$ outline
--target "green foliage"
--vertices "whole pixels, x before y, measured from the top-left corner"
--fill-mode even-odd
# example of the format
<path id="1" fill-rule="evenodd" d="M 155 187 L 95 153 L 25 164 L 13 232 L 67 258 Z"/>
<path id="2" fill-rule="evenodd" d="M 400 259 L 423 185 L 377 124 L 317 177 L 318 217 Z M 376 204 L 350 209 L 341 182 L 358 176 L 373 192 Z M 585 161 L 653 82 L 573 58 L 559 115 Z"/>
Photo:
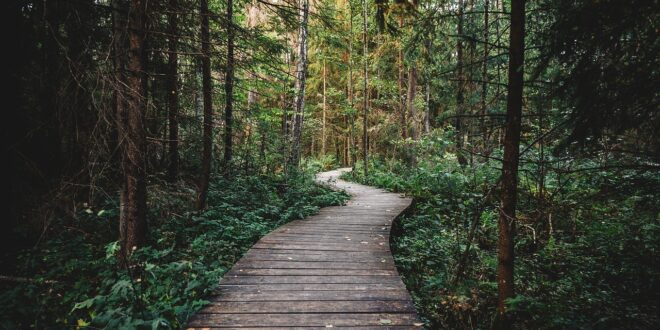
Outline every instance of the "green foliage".
<path id="1" fill-rule="evenodd" d="M 516 297 L 508 302 L 509 308 L 516 316 L 518 328 L 624 328 L 632 324 L 637 328 L 657 328 L 660 323 L 658 317 L 660 265 L 660 243 L 658 215 L 659 196 L 654 192 L 660 185 L 659 178 L 652 173 L 629 170 L 603 170 L 593 173 L 549 171 L 545 179 L 544 198 L 540 200 L 537 182 L 526 174 L 537 169 L 533 162 L 523 162 L 519 187 L 518 228 L 516 251 Z M 414 209 L 395 223 L 392 244 L 396 263 L 420 313 L 430 328 L 489 328 L 494 315 L 497 296 L 496 268 L 497 264 L 497 191 L 488 196 L 489 187 L 498 180 L 500 171 L 495 160 L 461 167 L 441 140 L 452 140 L 451 132 L 435 132 L 413 145 L 417 153 L 417 165 L 412 167 L 398 160 L 375 159 L 370 163 L 369 178 L 364 178 L 360 169 L 354 174 L 345 174 L 345 178 L 408 194 L 415 198 Z M 456 274 L 467 244 L 468 233 L 474 221 L 478 221 L 477 230 L 461 275 Z M 572 160 L 572 165 L 580 167 L 595 167 L 593 159 Z M 436 153 L 429 152 L 432 148 L 425 148 L 434 140 Z M 525 156 L 528 161 L 538 155 L 532 153 Z"/>
<path id="2" fill-rule="evenodd" d="M 310 175 L 302 173 L 292 177 L 270 176 L 239 176 L 230 181 L 215 178 L 209 193 L 209 208 L 202 212 L 189 211 L 189 186 L 172 186 L 161 192 L 153 186 L 150 201 L 149 227 L 151 240 L 147 247 L 137 250 L 130 259 L 133 266 L 129 269 L 120 267 L 117 259 L 118 243 L 107 239 L 118 236 L 116 232 L 118 211 L 116 202 L 110 201 L 99 210 L 90 208 L 79 213 L 75 220 L 76 228 L 55 233 L 37 248 L 21 251 L 17 258 L 18 269 L 14 275 L 31 281 L 1 285 L 0 310 L 3 328 L 56 327 L 88 325 L 107 328 L 181 328 L 192 314 L 208 302 L 204 299 L 213 293 L 222 275 L 262 236 L 288 221 L 315 213 L 321 207 L 343 203 L 348 198 L 345 194 L 328 190 L 313 183 Z M 58 226 L 72 219 L 56 219 Z"/>

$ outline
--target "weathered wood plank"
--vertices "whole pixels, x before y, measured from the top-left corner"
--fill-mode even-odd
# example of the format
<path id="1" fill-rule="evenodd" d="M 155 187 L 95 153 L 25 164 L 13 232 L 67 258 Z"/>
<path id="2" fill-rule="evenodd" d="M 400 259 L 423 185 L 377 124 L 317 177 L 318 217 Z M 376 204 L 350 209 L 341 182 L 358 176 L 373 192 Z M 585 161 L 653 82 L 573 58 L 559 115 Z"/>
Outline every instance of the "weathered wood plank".
<path id="1" fill-rule="evenodd" d="M 317 276 L 321 275 L 326 276 L 332 276 L 336 275 L 343 276 L 367 276 L 371 275 L 398 276 L 396 269 L 386 270 L 374 270 L 352 269 L 273 269 L 233 269 L 224 276 L 260 275 L 281 276 Z"/>
<path id="2" fill-rule="evenodd" d="M 253 326 L 279 326 L 283 327 L 298 326 L 306 326 L 327 327 L 331 325 L 334 327 L 339 326 L 348 326 L 413 325 L 419 321 L 414 313 L 346 313 L 342 314 L 328 313 L 300 313 L 296 314 L 286 313 L 280 314 L 198 314 L 191 319 L 190 325 L 195 327 L 210 325 L 219 325 L 240 327 Z"/>
<path id="3" fill-rule="evenodd" d="M 357 284 L 329 284 L 325 283 L 319 284 L 312 283 L 310 284 L 244 284 L 234 285 L 236 284 L 219 285 L 218 292 L 241 291 L 311 291 L 355 291 L 378 290 L 400 290 L 400 283 L 379 283 Z"/>
<path id="4" fill-rule="evenodd" d="M 358 255 L 348 256 L 340 252 L 334 253 L 317 254 L 273 253 L 269 252 L 272 250 L 260 250 L 266 252 L 248 252 L 246 255 L 248 261 L 285 261 L 289 260 L 296 261 L 311 261 L 340 262 L 371 262 L 392 263 L 394 262 L 392 257 L 388 255 L 382 255 L 379 257 L 373 254 L 365 255 Z"/>
<path id="5" fill-rule="evenodd" d="M 366 291 L 344 290 L 331 291 L 327 290 L 321 290 L 315 291 L 311 290 L 303 291 L 263 291 L 259 292 L 241 291 L 229 291 L 210 298 L 213 301 L 306 301 L 311 300 L 320 301 L 324 300 L 329 301 L 359 301 L 382 300 L 396 300 L 409 301 L 409 296 L 406 290 L 402 288 L 398 290 L 374 290 Z"/>
<path id="6" fill-rule="evenodd" d="M 328 312 L 339 313 L 415 313 L 413 305 L 408 301 L 301 301 L 292 301 L 284 303 L 278 302 L 251 302 L 220 302 L 208 306 L 201 310 L 200 313 L 209 314 L 235 314 L 258 313 L 326 313 Z"/>
<path id="7" fill-rule="evenodd" d="M 264 284 L 268 283 L 272 284 L 279 283 L 285 284 L 304 283 L 333 283 L 338 284 L 342 283 L 347 284 L 384 283 L 401 282 L 398 277 L 378 275 L 354 276 L 286 276 L 233 276 L 225 277 L 221 280 L 220 284 Z"/>

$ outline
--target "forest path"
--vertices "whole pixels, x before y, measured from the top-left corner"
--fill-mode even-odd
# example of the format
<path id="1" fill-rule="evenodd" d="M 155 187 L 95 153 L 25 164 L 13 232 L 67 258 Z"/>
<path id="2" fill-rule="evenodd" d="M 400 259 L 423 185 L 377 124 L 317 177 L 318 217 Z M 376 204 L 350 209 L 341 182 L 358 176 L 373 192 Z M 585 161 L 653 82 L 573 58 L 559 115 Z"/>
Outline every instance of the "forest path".
<path id="1" fill-rule="evenodd" d="M 211 303 L 190 319 L 189 328 L 316 328 L 345 327 L 402 329 L 421 327 L 409 294 L 399 276 L 389 246 L 389 236 L 392 221 L 411 204 L 411 199 L 371 187 L 339 180 L 339 176 L 349 168 L 317 174 L 317 181 L 342 189 L 352 195 L 352 199 L 344 206 L 327 207 L 320 210 L 319 214 L 291 222 L 266 235 L 247 252 L 221 280 L 218 296 L 211 298 Z"/>

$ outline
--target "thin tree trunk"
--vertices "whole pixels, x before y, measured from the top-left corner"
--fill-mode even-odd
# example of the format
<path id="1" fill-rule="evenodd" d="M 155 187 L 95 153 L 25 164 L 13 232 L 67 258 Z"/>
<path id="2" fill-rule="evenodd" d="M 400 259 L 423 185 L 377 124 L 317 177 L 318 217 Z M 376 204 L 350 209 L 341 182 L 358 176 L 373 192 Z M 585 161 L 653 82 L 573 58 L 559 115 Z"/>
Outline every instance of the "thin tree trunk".
<path id="1" fill-rule="evenodd" d="M 350 137 L 351 149 L 351 154 L 350 158 L 352 170 L 355 171 L 356 164 L 357 160 L 357 155 L 356 132 L 355 125 L 356 115 L 353 111 L 354 107 L 354 97 L 353 74 L 353 10 L 352 3 L 348 0 L 349 12 L 349 42 L 348 65 L 348 96 L 349 102 L 351 109 L 351 129 Z"/>
<path id="2" fill-rule="evenodd" d="M 368 27 L 367 23 L 368 7 L 367 0 L 363 0 L 363 51 L 364 73 L 364 79 L 363 122 L 363 151 L 364 173 L 366 179 L 368 176 L 368 146 L 369 148 L 368 139 L 368 111 L 369 113 L 368 104 L 369 95 L 368 84 Z"/>
<path id="3" fill-rule="evenodd" d="M 425 85 L 425 103 L 424 124 L 424 134 L 429 134 L 430 132 L 430 84 L 427 77 Z"/>
<path id="4" fill-rule="evenodd" d="M 326 154 L 326 98 L 326 61 L 327 60 L 323 59 L 323 84 L 322 107 L 322 141 L 321 154 L 324 155 Z"/>
<path id="5" fill-rule="evenodd" d="M 203 104 L 204 119 L 203 120 L 203 142 L 202 165 L 197 204 L 197 208 L 201 210 L 205 208 L 209 185 L 212 159 L 213 137 L 213 119 L 212 96 L 211 66 L 210 59 L 209 26 L 209 19 L 208 0 L 200 0 L 201 29 L 202 63 L 202 82 Z"/>
<path id="6" fill-rule="evenodd" d="M 512 0 L 509 55 L 507 107 L 506 122 L 506 130 L 504 142 L 504 153 L 502 173 L 501 205 L 498 226 L 499 235 L 498 246 L 498 265 L 497 269 L 498 287 L 498 294 L 497 315 L 495 323 L 496 328 L 503 329 L 509 329 L 512 325 L 512 319 L 506 308 L 506 300 L 514 296 L 514 254 L 516 219 L 517 188 L 520 138 L 521 134 L 521 124 L 523 89 L 524 57 L 524 0 Z"/>
<path id="7" fill-rule="evenodd" d="M 484 0 L 484 30 L 483 37 L 484 41 L 483 46 L 482 81 L 481 92 L 481 133 L 483 141 L 483 149 L 484 153 L 488 153 L 487 151 L 489 143 L 487 131 L 488 129 L 487 106 L 488 80 L 488 65 L 489 49 L 488 45 L 489 29 L 489 0 Z"/>
<path id="8" fill-rule="evenodd" d="M 408 115 L 410 123 L 409 128 L 409 135 L 413 141 L 418 139 L 417 129 L 415 124 L 416 112 L 414 102 L 417 86 L 417 68 L 413 65 L 408 72 L 408 81 L 407 100 Z"/>
<path id="9" fill-rule="evenodd" d="M 127 60 L 126 91 L 125 96 L 127 100 L 124 114 L 125 124 L 120 127 L 123 154 L 122 165 L 124 176 L 121 196 L 120 219 L 120 244 L 122 253 L 120 259 L 127 263 L 126 258 L 138 247 L 142 246 L 146 241 L 147 230 L 146 215 L 147 206 L 146 201 L 147 194 L 146 183 L 146 136 L 144 118 L 146 108 L 144 76 L 144 43 L 146 32 L 146 2 L 139 0 L 131 0 L 130 5 L 128 23 L 129 52 Z"/>
<path id="10" fill-rule="evenodd" d="M 397 65 L 398 63 L 398 85 L 397 94 L 399 101 L 400 124 L 401 126 L 401 135 L 402 139 L 406 139 L 408 136 L 407 119 L 406 112 L 406 96 L 404 92 L 404 69 L 403 50 L 403 46 L 401 40 L 398 43 Z M 399 17 L 399 27 L 403 29 L 403 17 Z"/>
<path id="11" fill-rule="evenodd" d="M 455 134 L 457 153 L 459 162 L 462 166 L 466 164 L 466 158 L 462 155 L 463 141 L 464 137 L 462 123 L 462 116 L 464 109 L 464 69 L 463 46 L 463 36 L 464 14 L 464 0 L 459 0 L 458 5 L 459 6 L 458 11 L 457 42 L 457 84 L 456 109 L 456 117 L 455 122 L 456 136 Z"/>
<path id="12" fill-rule="evenodd" d="M 309 0 L 301 0 L 301 4 L 299 14 L 300 18 L 299 37 L 299 56 L 297 68 L 297 75 L 295 93 L 295 106 L 292 148 L 291 155 L 291 166 L 298 166 L 300 161 L 301 153 L 301 144 L 304 116 L 305 91 L 307 68 L 307 42 L 308 24 Z"/>
<path id="13" fill-rule="evenodd" d="M 177 52 L 178 34 L 178 19 L 177 15 L 178 9 L 177 0 L 169 0 L 168 28 L 169 32 L 168 49 L 168 111 L 169 133 L 168 141 L 169 147 L 169 156 L 168 177 L 170 181 L 174 181 L 178 174 L 178 165 L 179 161 L 178 150 L 178 69 L 178 56 Z"/>
<path id="14" fill-rule="evenodd" d="M 226 99 L 225 108 L 225 128 L 224 141 L 225 146 L 224 158 L 225 174 L 228 178 L 231 172 L 233 147 L 232 146 L 233 106 L 233 90 L 234 68 L 234 38 L 233 15 L 233 0 L 227 0 L 227 54 L 227 62 L 225 76 L 225 95 Z"/>

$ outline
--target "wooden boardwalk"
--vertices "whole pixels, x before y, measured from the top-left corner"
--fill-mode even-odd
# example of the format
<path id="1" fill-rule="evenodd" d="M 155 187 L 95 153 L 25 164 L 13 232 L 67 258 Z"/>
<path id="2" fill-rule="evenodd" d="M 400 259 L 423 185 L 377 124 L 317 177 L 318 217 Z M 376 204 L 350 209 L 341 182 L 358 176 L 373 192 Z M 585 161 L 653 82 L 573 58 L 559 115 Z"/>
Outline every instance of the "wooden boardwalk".
<path id="1" fill-rule="evenodd" d="M 189 328 L 287 328 L 324 328 L 337 327 L 395 329 L 421 328 L 422 324 L 418 319 L 410 297 L 396 270 L 389 246 L 389 235 L 392 220 L 411 204 L 411 200 L 382 190 L 336 179 L 344 169 L 318 174 L 317 179 L 344 190 L 353 196 L 346 206 L 323 208 L 319 214 L 284 225 L 261 239 L 221 280 L 219 296 L 211 298 L 212 302 L 190 320 Z"/>

